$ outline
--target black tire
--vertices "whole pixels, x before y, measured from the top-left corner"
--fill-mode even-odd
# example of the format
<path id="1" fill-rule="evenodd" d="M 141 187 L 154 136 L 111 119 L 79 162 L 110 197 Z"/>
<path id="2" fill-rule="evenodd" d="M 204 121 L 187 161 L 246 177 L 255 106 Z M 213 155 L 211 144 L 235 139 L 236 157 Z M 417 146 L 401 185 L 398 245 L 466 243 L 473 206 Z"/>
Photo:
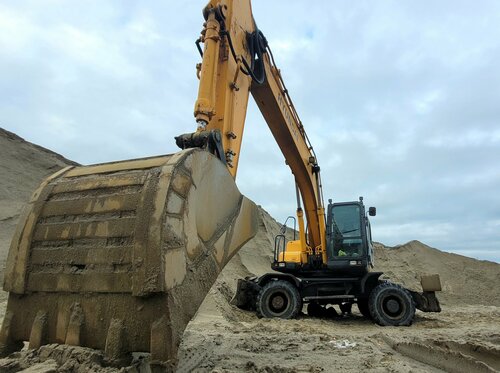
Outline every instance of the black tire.
<path id="1" fill-rule="evenodd" d="M 331 319 L 336 318 L 340 317 L 339 316 L 338 311 L 337 313 L 336 309 L 332 306 L 329 307 L 324 309 L 324 315 L 323 317 Z"/>
<path id="2" fill-rule="evenodd" d="M 324 307 L 315 302 L 309 302 L 307 306 L 307 312 L 308 316 L 313 317 L 322 317 L 324 313 Z"/>
<path id="3" fill-rule="evenodd" d="M 366 299 L 361 299 L 363 300 L 358 300 L 357 305 L 359 311 L 364 317 L 368 319 L 372 319 L 372 317 L 369 310 L 368 300 Z"/>
<path id="4" fill-rule="evenodd" d="M 352 313 L 352 303 L 344 302 L 339 305 L 340 310 L 342 315 L 351 315 Z"/>
<path id="5" fill-rule="evenodd" d="M 413 299 L 408 291 L 401 286 L 388 282 L 383 282 L 373 289 L 370 294 L 368 304 L 370 313 L 374 321 L 381 326 L 408 326 L 412 324 L 415 313 L 415 305 Z"/>
<path id="6" fill-rule="evenodd" d="M 295 286 L 288 282 L 281 280 L 271 281 L 262 288 L 258 294 L 256 304 L 257 315 L 260 317 L 273 318 L 279 318 L 288 319 L 296 317 L 302 307 L 302 301 L 299 293 Z"/>

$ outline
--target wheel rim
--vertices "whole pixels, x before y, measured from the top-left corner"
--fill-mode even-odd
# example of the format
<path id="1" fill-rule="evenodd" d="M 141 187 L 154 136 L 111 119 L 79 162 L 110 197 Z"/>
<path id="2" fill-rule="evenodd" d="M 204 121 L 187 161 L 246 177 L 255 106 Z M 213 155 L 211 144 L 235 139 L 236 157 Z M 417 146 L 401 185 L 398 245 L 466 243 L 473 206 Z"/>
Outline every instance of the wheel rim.
<path id="1" fill-rule="evenodd" d="M 288 307 L 289 301 L 287 294 L 286 294 L 282 292 L 277 292 L 272 294 L 271 293 L 269 300 L 269 308 L 271 312 L 277 315 L 279 315 L 286 311 Z"/>
<path id="2" fill-rule="evenodd" d="M 391 319 L 397 320 L 402 317 L 405 313 L 407 308 L 405 302 L 400 298 L 396 296 L 390 295 L 382 298 L 382 309 L 385 315 Z"/>

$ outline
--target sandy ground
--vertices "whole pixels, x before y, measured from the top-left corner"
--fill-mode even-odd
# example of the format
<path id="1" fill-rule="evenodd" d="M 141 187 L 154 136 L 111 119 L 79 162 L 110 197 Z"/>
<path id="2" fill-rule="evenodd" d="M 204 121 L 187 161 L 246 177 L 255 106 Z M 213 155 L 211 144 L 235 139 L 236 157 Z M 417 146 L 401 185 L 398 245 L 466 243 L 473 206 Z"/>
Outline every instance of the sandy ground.
<path id="1" fill-rule="evenodd" d="M 194 319 L 187 328 L 179 354 L 179 371 L 218 372 L 327 372 L 335 370 L 346 372 L 372 371 L 377 372 L 475 372 L 500 370 L 500 299 L 498 290 L 491 284 L 500 284 L 500 266 L 495 263 L 480 261 L 432 249 L 416 240 L 393 249 L 380 244 L 376 246 L 377 269 L 385 271 L 391 279 L 414 289 L 418 289 L 419 273 L 441 273 L 444 291 L 439 294 L 443 307 L 442 313 L 423 313 L 419 311 L 412 327 L 399 328 L 378 326 L 363 318 L 353 306 L 353 315 L 344 318 L 318 319 L 308 317 L 305 313 L 298 320 L 259 319 L 252 313 L 232 307 L 228 303 L 235 290 L 236 278 L 248 272 L 260 274 L 268 271 L 271 258 L 269 249 L 279 226 L 265 211 L 261 211 L 261 228 L 256 238 L 245 247 L 223 271 Z"/>
<path id="2" fill-rule="evenodd" d="M 382 270 L 394 281 L 417 290 L 419 275 L 423 273 L 440 273 L 444 292 L 439 294 L 444 312 L 426 314 L 419 312 L 412 327 L 396 328 L 380 327 L 361 317 L 355 308 L 350 317 L 331 319 L 313 319 L 304 314 L 295 320 L 258 319 L 254 313 L 240 310 L 228 304 L 236 288 L 236 279 L 253 274 L 262 274 L 270 270 L 271 249 L 280 226 L 262 209 L 258 235 L 242 249 L 224 269 L 196 315 L 186 330 L 179 352 L 179 372 L 357 372 L 361 371 L 384 372 L 483 372 L 500 371 L 500 265 L 442 252 L 415 241 L 393 248 L 388 248 L 380 244 L 376 245 L 376 270 Z M 15 224 L 24 203 L 42 178 L 71 162 L 56 154 L 36 146 L 0 129 L 0 258 L 2 270 Z M 121 371 L 117 369 L 101 367 L 102 354 L 96 351 L 65 346 L 45 346 L 37 351 L 23 351 L 0 361 L 0 372 L 54 372 Z M 147 372 L 148 368 L 138 359 L 134 365 L 121 370 L 129 372 Z M 5 313 L 7 294 L 0 291 L 0 317 Z"/>
<path id="3" fill-rule="evenodd" d="M 235 372 L 241 371 L 264 372 L 327 372 L 335 370 L 346 372 L 370 371 L 375 372 L 419 372 L 458 371 L 469 372 L 492 371 L 489 367 L 500 370 L 499 331 L 499 311 L 497 307 L 468 306 L 449 308 L 439 315 L 419 314 L 413 326 L 405 328 L 384 328 L 377 326 L 357 315 L 348 318 L 335 320 L 321 320 L 309 318 L 305 315 L 296 320 L 284 320 L 256 319 L 254 315 L 233 310 L 233 321 L 214 313 L 200 313 L 186 330 L 180 354 L 180 372 L 194 371 Z"/>

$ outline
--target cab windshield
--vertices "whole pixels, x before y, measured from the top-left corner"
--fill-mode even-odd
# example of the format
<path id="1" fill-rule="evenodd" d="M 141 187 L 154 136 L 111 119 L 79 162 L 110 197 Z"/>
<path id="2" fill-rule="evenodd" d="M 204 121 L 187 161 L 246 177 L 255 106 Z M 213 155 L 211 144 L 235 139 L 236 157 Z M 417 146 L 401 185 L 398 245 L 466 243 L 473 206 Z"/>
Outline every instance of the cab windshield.
<path id="1" fill-rule="evenodd" d="M 332 207 L 332 214 L 330 238 L 331 241 L 329 246 L 331 251 L 330 254 L 335 257 L 359 257 L 363 256 L 363 246 L 361 229 L 360 206 L 358 205 L 341 205 Z"/>

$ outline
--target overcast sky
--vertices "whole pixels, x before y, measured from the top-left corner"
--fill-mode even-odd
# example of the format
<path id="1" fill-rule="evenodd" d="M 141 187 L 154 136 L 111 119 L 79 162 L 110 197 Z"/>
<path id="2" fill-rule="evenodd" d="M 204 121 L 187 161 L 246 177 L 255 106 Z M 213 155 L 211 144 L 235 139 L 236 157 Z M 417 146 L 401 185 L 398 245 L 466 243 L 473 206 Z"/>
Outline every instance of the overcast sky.
<path id="1" fill-rule="evenodd" d="M 326 198 L 342 201 L 364 196 L 367 205 L 376 205 L 379 214 L 372 220 L 373 238 L 390 246 L 416 239 L 436 248 L 482 259 L 500 260 L 500 1 L 281 1 L 253 0 L 254 19 L 268 39 L 289 90 L 319 158 Z M 206 1 L 102 1 L 14 0 L 0 2 L 0 126 L 76 161 L 85 164 L 177 152 L 173 136 L 195 130 L 193 107 L 197 92 L 195 65 L 200 59 L 194 44 L 203 23 L 201 11 Z M 256 105 L 250 101 L 237 181 L 242 192 L 280 220 L 295 212 L 294 180 Z"/>

